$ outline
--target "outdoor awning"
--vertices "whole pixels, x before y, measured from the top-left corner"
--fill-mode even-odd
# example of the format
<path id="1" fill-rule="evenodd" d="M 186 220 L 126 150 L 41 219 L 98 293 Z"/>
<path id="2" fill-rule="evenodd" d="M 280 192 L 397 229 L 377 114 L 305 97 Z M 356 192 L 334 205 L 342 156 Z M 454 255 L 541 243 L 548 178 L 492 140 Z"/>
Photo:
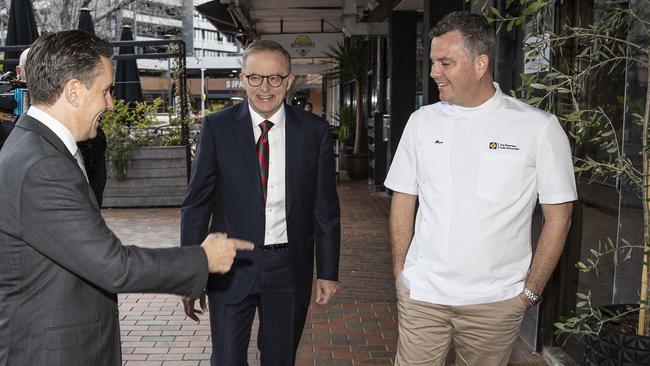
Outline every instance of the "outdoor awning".
<path id="1" fill-rule="evenodd" d="M 345 0 L 241 0 L 237 1 L 229 0 L 212 0 L 196 7 L 197 11 L 207 18 L 219 30 L 226 33 L 236 33 L 255 38 L 268 34 L 289 33 L 342 33 Z M 357 10 L 362 13 L 367 4 L 363 1 L 357 1 Z"/>
<path id="2" fill-rule="evenodd" d="M 222 33 L 227 34 L 237 34 L 242 32 L 241 28 L 232 18 L 228 10 L 229 4 L 221 4 L 220 0 L 214 0 L 197 6 L 194 8 Z"/>

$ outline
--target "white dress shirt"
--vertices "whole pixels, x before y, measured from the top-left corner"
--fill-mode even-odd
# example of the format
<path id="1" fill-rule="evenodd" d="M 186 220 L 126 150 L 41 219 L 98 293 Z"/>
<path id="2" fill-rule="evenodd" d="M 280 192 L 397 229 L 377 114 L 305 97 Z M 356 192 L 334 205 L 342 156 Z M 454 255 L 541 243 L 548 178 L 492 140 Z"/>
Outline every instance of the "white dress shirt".
<path id="1" fill-rule="evenodd" d="M 265 212 L 265 245 L 279 244 L 288 242 L 287 234 L 286 211 L 285 170 L 286 151 L 285 142 L 286 138 L 285 127 L 286 125 L 284 104 L 274 115 L 267 119 L 264 118 L 256 112 L 249 106 L 249 109 L 252 121 L 255 140 L 255 145 L 261 135 L 261 129 L 258 125 L 266 119 L 274 124 L 268 133 L 269 149 L 269 172 L 267 190 L 267 198 Z"/>

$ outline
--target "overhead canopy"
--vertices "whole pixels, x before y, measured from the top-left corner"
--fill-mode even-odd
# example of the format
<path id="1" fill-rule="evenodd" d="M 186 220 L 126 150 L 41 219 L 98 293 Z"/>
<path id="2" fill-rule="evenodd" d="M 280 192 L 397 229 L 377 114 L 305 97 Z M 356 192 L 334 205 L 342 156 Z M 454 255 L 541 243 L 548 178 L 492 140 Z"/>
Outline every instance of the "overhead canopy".
<path id="1" fill-rule="evenodd" d="M 225 34 L 237 34 L 243 31 L 231 16 L 228 10 L 229 4 L 221 4 L 220 0 L 216 0 L 214 1 L 210 1 L 200 5 L 196 6 L 196 10 L 201 14 L 221 32 Z"/>
<path id="2" fill-rule="evenodd" d="M 258 38 L 265 34 L 290 33 L 333 33 L 342 32 L 343 24 L 344 6 L 347 0 L 212 0 L 196 7 L 197 11 L 207 18 L 221 31 L 227 33 L 240 33 L 249 38 Z M 359 0 L 356 8 L 362 13 L 368 2 Z"/>
<path id="3" fill-rule="evenodd" d="M 307 33 L 330 32 L 342 32 L 343 5 L 344 1 L 340 0 L 247 0 L 251 20 L 259 34 L 278 33 Z"/>

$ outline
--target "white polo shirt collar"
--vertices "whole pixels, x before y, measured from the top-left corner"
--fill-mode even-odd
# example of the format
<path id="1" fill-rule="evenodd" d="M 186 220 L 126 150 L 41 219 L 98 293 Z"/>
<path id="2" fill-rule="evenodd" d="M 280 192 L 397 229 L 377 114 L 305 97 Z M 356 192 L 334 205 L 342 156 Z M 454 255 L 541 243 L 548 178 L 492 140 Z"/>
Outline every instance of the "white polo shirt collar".
<path id="1" fill-rule="evenodd" d="M 495 91 L 491 98 L 479 105 L 474 107 L 465 107 L 443 101 L 440 102 L 442 109 L 443 113 L 449 116 L 456 116 L 460 115 L 465 116 L 477 113 L 484 113 L 493 110 L 498 107 L 502 103 L 503 99 L 503 94 L 498 84 L 494 82 Z"/>

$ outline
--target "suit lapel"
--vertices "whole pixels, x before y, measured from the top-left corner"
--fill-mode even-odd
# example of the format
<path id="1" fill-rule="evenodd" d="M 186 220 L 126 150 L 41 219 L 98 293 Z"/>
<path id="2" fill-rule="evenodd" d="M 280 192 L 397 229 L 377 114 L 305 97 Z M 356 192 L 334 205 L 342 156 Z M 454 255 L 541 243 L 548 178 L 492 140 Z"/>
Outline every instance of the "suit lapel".
<path id="1" fill-rule="evenodd" d="M 241 107 L 236 120 L 233 126 L 233 130 L 239 149 L 239 155 L 241 158 L 243 163 L 243 167 L 255 188 L 260 202 L 263 202 L 259 169 L 253 131 L 252 122 L 247 101 L 240 104 Z"/>
<path id="2" fill-rule="evenodd" d="M 21 116 L 16 125 L 17 128 L 22 128 L 33 132 L 41 136 L 58 151 L 76 165 L 78 165 L 76 159 L 71 154 L 61 139 L 51 130 L 38 120 L 28 115 Z M 88 195 L 95 208 L 99 209 L 99 207 L 93 192 L 88 184 Z"/>
<path id="3" fill-rule="evenodd" d="M 297 114 L 292 108 L 285 104 L 286 126 L 285 170 L 286 208 L 287 221 L 290 215 L 293 201 L 293 194 L 299 187 L 298 183 L 302 174 L 302 162 L 304 134 L 303 123 L 299 118 Z"/>
<path id="4" fill-rule="evenodd" d="M 63 142 L 53 131 L 48 128 L 42 123 L 36 119 L 28 115 L 22 115 L 15 126 L 26 129 L 36 133 L 41 136 L 49 143 L 58 151 L 62 154 L 68 157 L 72 161 L 76 164 L 76 161 L 67 148 Z"/>

